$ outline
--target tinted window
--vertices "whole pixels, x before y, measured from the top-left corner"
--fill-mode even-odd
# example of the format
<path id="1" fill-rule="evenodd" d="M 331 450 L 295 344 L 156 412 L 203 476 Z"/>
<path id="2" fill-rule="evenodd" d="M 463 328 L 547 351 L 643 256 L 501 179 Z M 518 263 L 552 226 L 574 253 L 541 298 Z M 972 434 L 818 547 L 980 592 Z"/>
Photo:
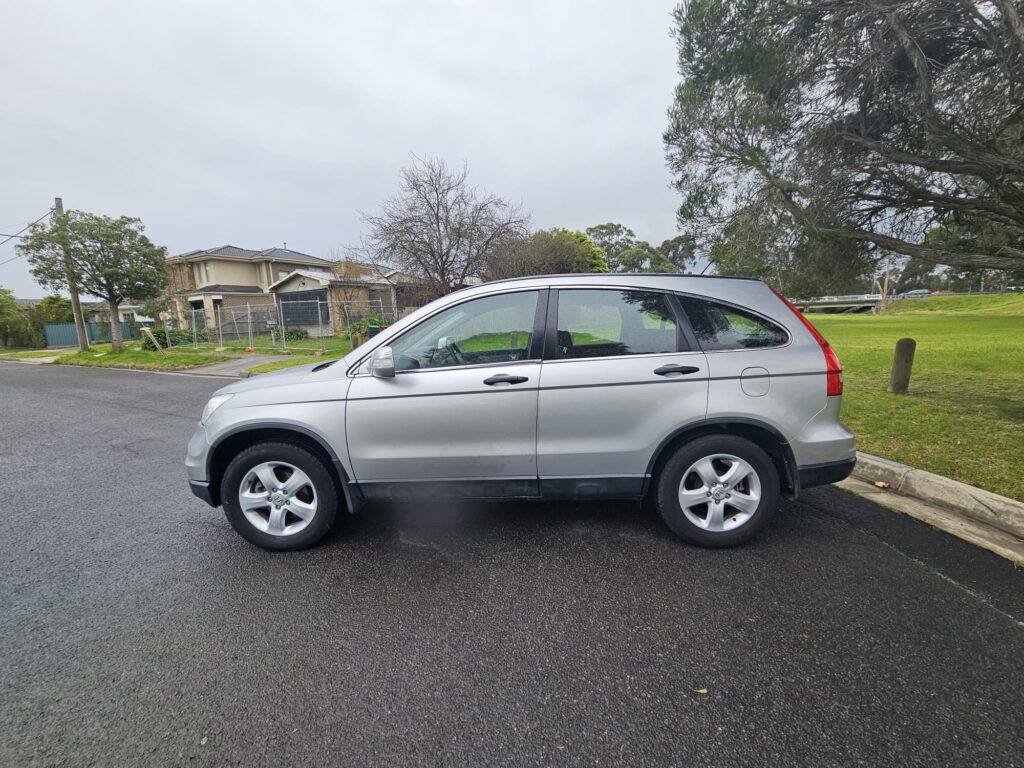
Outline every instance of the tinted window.
<path id="1" fill-rule="evenodd" d="M 598 290 L 561 290 L 558 294 L 558 313 L 556 357 L 563 359 L 661 353 L 679 352 L 676 320 L 666 296 L 658 292 Z"/>
<path id="2" fill-rule="evenodd" d="M 734 307 L 710 301 L 688 297 L 680 297 L 685 312 L 700 345 L 705 351 L 770 347 L 785 344 L 788 339 L 787 333 L 779 326 L 753 314 Z"/>
<path id="3" fill-rule="evenodd" d="M 465 302 L 440 312 L 397 338 L 391 345 L 397 370 L 424 369 L 476 364 L 503 363 L 527 359 L 531 343 L 538 296 L 536 291 L 496 295 Z"/>

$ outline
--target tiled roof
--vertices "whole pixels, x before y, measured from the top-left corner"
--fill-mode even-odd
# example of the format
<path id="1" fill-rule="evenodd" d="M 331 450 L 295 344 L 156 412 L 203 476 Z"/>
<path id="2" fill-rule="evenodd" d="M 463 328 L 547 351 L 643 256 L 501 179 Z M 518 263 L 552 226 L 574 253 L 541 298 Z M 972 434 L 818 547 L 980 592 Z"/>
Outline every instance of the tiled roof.
<path id="1" fill-rule="evenodd" d="M 194 250 L 168 257 L 172 259 L 191 258 L 202 256 L 215 257 L 219 256 L 228 258 L 252 260 L 254 261 L 268 259 L 323 265 L 327 265 L 333 263 L 324 259 L 288 249 L 276 247 L 260 250 L 252 250 L 230 245 L 224 245 L 216 248 Z"/>

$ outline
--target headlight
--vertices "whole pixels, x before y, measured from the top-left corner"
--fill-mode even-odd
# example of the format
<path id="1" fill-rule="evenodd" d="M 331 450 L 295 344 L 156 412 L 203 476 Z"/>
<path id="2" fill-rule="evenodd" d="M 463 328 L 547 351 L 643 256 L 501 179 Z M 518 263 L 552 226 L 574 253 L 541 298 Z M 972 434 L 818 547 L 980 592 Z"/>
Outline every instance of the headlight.
<path id="1" fill-rule="evenodd" d="M 203 410 L 200 423 L 204 425 L 207 421 L 217 409 L 233 396 L 232 394 L 222 394 L 220 395 L 216 395 L 210 398 Z"/>

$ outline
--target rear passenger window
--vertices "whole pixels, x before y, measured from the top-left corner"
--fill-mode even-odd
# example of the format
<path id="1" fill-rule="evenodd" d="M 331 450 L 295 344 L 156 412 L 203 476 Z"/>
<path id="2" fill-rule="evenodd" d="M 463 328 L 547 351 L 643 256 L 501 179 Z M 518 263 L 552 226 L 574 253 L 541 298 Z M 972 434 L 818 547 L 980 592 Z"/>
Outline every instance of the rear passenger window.
<path id="1" fill-rule="evenodd" d="M 558 294 L 558 312 L 556 357 L 560 359 L 586 358 L 645 354 L 668 353 L 679 351 L 678 331 L 676 320 L 665 294 L 646 291 L 582 290 L 560 290 Z"/>
<path id="2" fill-rule="evenodd" d="M 716 302 L 684 296 L 679 296 L 680 300 L 701 348 L 706 351 L 761 348 L 784 345 L 788 340 L 788 334 L 779 326 L 765 319 L 740 309 Z"/>

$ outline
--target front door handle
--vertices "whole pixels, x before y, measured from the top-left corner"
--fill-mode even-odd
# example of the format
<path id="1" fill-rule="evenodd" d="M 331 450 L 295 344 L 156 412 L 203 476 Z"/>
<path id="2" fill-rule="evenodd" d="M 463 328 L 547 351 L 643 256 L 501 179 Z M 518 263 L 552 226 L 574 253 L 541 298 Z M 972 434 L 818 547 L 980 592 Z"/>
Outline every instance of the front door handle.
<path id="1" fill-rule="evenodd" d="M 672 374 L 677 374 L 686 375 L 696 373 L 700 370 L 698 367 L 675 364 L 667 364 L 654 370 L 655 375 L 666 376 Z"/>
<path id="2" fill-rule="evenodd" d="M 528 381 L 528 377 L 507 375 L 508 374 L 499 374 L 488 378 L 483 381 L 484 384 L 491 386 L 503 384 L 507 384 L 511 385 L 518 384 Z"/>

